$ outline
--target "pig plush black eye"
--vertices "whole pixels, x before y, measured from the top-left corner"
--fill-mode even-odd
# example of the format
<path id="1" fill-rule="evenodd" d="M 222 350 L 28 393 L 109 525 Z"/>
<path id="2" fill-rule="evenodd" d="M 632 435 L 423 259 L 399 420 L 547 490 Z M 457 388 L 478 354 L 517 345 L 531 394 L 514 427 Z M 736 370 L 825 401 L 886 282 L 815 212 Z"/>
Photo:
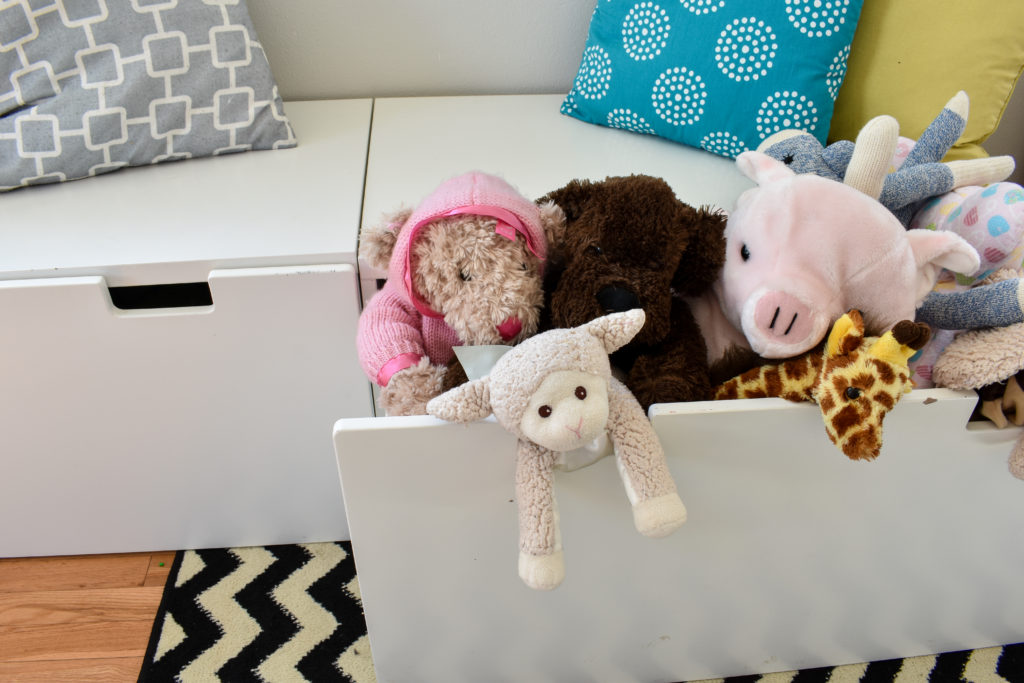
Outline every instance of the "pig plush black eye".
<path id="1" fill-rule="evenodd" d="M 750 258 L 750 252 L 746 244 L 742 244 L 740 251 L 740 255 L 743 261 L 748 261 Z"/>

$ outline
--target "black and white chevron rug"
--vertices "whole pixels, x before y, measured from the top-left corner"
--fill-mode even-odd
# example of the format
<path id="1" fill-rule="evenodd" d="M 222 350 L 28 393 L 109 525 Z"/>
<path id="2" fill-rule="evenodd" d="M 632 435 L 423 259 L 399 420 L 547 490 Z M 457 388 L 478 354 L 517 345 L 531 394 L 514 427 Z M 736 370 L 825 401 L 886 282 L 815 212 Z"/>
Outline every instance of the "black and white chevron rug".
<path id="1" fill-rule="evenodd" d="M 178 552 L 171 569 L 138 683 L 249 683 L 329 683 L 376 683 L 351 547 L 349 542 L 339 542 Z M 724 683 L 960 683 L 1024 683 L 1024 643 L 998 647 L 868 663 L 724 679 Z"/>
<path id="2" fill-rule="evenodd" d="M 246 683 L 256 681 L 289 683 L 312 682 L 374 683 L 375 679 L 350 542 L 186 551 L 177 553 L 170 572 L 139 677 L 139 683 L 194 682 Z"/>

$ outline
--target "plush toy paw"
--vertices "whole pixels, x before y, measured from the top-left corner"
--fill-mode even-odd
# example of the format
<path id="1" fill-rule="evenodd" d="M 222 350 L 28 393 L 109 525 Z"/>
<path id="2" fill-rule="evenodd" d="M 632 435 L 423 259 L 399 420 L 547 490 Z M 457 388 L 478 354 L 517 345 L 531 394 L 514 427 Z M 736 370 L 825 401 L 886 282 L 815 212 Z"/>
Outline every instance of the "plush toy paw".
<path id="1" fill-rule="evenodd" d="M 656 538 L 667 536 L 683 524 L 687 518 L 687 511 L 679 496 L 675 493 L 671 493 L 639 502 L 633 506 L 633 513 L 635 526 L 638 531 L 645 536 Z"/>
<path id="2" fill-rule="evenodd" d="M 445 367 L 431 365 L 429 357 L 422 357 L 418 363 L 395 373 L 389 380 L 387 385 L 381 388 L 380 401 L 385 413 L 390 416 L 413 415 L 427 415 L 426 404 L 442 392 Z"/>
<path id="3" fill-rule="evenodd" d="M 552 590 L 561 584 L 565 575 L 564 558 L 563 551 L 559 550 L 549 555 L 536 555 L 520 552 L 518 566 L 519 575 L 526 585 L 537 590 Z"/>
<path id="4" fill-rule="evenodd" d="M 1015 443 L 1008 462 L 1008 468 L 1012 475 L 1019 479 L 1024 480 L 1024 434 L 1015 441 Z"/>

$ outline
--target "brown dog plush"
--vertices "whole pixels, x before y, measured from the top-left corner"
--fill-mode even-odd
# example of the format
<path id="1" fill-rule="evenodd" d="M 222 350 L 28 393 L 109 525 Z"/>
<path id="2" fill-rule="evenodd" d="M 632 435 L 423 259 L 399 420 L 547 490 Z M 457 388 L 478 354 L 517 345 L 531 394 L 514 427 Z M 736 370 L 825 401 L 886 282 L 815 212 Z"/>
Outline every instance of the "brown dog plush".
<path id="1" fill-rule="evenodd" d="M 679 200 L 665 180 L 645 175 L 610 177 L 602 181 L 575 180 L 540 199 L 554 201 L 566 214 L 564 239 L 550 246 L 550 259 L 545 278 L 545 304 L 541 328 L 573 328 L 609 313 L 643 308 L 646 322 L 634 339 L 612 356 L 612 362 L 645 410 L 654 403 L 711 399 L 711 388 L 706 347 L 698 325 L 682 297 L 700 295 L 714 282 L 725 258 L 724 214 L 705 208 L 697 209 Z"/>

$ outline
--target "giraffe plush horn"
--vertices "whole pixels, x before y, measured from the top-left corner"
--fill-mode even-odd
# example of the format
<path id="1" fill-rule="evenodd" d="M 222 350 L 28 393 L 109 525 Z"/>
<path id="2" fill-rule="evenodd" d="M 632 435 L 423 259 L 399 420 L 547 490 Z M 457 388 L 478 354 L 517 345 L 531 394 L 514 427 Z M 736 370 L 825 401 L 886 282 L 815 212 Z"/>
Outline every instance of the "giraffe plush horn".
<path id="1" fill-rule="evenodd" d="M 903 320 L 883 335 L 869 348 L 868 353 L 872 356 L 886 363 L 902 366 L 907 366 L 909 360 L 919 349 L 923 348 L 930 338 L 930 328 L 926 325 L 907 320 Z M 912 385 L 908 384 L 905 391 L 910 391 Z"/>
<path id="2" fill-rule="evenodd" d="M 863 339 L 864 331 L 864 325 L 862 317 L 858 310 L 852 309 L 837 320 L 834 324 L 827 341 L 826 352 L 830 358 L 850 351 L 858 346 Z"/>
<path id="3" fill-rule="evenodd" d="M 909 359 L 917 350 L 896 340 L 892 332 L 890 331 L 883 335 L 869 348 L 868 353 L 872 356 L 877 358 L 885 362 L 896 365 L 905 365 Z"/>

